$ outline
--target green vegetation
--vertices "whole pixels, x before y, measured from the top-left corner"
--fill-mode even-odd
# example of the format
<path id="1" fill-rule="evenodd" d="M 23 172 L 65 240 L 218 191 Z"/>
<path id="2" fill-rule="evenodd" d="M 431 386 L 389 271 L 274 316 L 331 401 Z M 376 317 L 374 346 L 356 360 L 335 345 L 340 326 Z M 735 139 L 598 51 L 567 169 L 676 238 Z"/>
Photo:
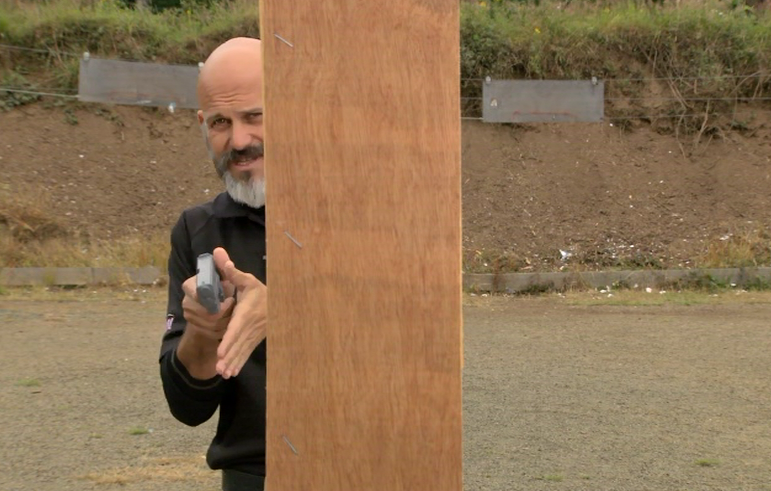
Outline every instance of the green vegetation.
<path id="1" fill-rule="evenodd" d="M 150 433 L 150 430 L 144 427 L 135 427 L 129 429 L 129 434 L 135 436 L 140 435 L 144 435 Z"/>
<path id="2" fill-rule="evenodd" d="M 479 80 L 487 76 L 497 78 L 608 79 L 607 98 L 630 97 L 663 88 L 667 99 L 610 104 L 608 115 L 616 116 L 645 114 L 643 104 L 666 104 L 664 110 L 672 115 L 723 111 L 735 101 L 693 101 L 691 97 L 754 98 L 771 90 L 771 72 L 767 69 L 771 50 L 771 16 L 755 14 L 726 3 L 709 0 L 697 6 L 652 8 L 629 3 L 600 4 L 593 2 L 559 3 L 552 1 L 532 5 L 526 2 L 495 0 L 491 2 L 463 2 L 461 8 L 461 73 L 464 97 L 479 97 L 481 90 Z M 20 87 L 52 87 L 70 89 L 76 88 L 79 56 L 86 51 L 95 56 L 159 62 L 191 64 L 201 61 L 218 42 L 235 35 L 259 36 L 259 15 L 256 3 L 246 0 L 213 3 L 193 2 L 158 4 L 156 9 L 127 8 L 120 0 L 53 0 L 29 4 L 4 1 L 0 13 L 0 42 L 41 51 L 4 53 L 0 79 Z M 704 131 L 701 121 L 683 122 L 682 131 Z M 15 105 L 29 100 L 17 95 L 5 94 L 6 105 Z M 478 101 L 469 101 L 465 113 L 478 113 Z M 672 85 L 663 80 L 650 81 L 652 77 L 673 79 Z M 737 121 L 732 124 L 740 129 L 743 122 Z"/>
<path id="3" fill-rule="evenodd" d="M 40 386 L 40 382 L 36 379 L 30 378 L 24 378 L 26 379 L 19 380 L 17 383 L 18 386 L 23 387 L 38 387 Z"/>
<path id="4" fill-rule="evenodd" d="M 737 103 L 766 95 L 771 87 L 771 72 L 768 68 L 771 51 L 771 15 L 755 14 L 752 10 L 716 0 L 707 0 L 696 6 L 653 8 L 630 3 L 566 2 L 528 2 L 497 0 L 461 3 L 461 73 L 465 115 L 479 115 L 480 80 L 488 76 L 495 78 L 606 79 L 607 114 L 612 117 L 639 117 L 650 114 L 650 106 L 676 122 L 668 130 L 680 134 L 710 134 L 717 129 L 692 115 L 727 114 Z M 0 78 L 3 86 L 30 89 L 53 88 L 72 91 L 77 85 L 79 57 L 85 52 L 102 57 L 184 64 L 198 64 L 217 43 L 236 35 L 259 36 L 259 11 L 254 1 L 240 0 L 221 2 L 164 0 L 150 9 L 127 8 L 125 0 L 52 0 L 30 4 L 0 0 L 0 39 L 2 43 L 37 51 L 7 51 L 0 60 Z M 38 96 L 0 91 L 0 97 L 7 108 L 35 101 Z M 748 123 L 730 120 L 724 124 L 739 131 Z"/>
<path id="5" fill-rule="evenodd" d="M 719 465 L 721 463 L 717 460 L 713 459 L 700 459 L 695 462 L 696 466 L 707 467 L 714 467 Z"/>
<path id="6" fill-rule="evenodd" d="M 536 478 L 539 480 L 547 481 L 552 482 L 562 482 L 564 479 L 562 475 L 556 474 L 548 474 L 550 475 L 546 475 Z"/>

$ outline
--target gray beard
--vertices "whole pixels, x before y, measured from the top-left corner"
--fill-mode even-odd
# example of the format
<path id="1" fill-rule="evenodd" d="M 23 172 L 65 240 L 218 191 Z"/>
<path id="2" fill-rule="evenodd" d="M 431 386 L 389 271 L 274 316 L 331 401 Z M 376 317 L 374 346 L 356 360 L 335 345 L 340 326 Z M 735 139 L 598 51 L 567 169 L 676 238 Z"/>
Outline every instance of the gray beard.
<path id="1" fill-rule="evenodd" d="M 228 169 L 227 155 L 217 159 L 209 142 L 206 124 L 202 123 L 200 128 L 208 153 L 214 164 L 216 171 L 225 184 L 228 193 L 234 201 L 244 204 L 253 208 L 259 208 L 265 205 L 265 179 L 257 180 L 250 178 L 246 180 L 235 178 Z"/>
<path id="2" fill-rule="evenodd" d="M 234 177 L 229 170 L 222 173 L 222 179 L 226 186 L 227 191 L 234 201 L 244 204 L 253 208 L 259 208 L 265 205 L 265 183 L 264 179 L 257 180 L 251 177 L 248 181 L 240 180 Z"/>

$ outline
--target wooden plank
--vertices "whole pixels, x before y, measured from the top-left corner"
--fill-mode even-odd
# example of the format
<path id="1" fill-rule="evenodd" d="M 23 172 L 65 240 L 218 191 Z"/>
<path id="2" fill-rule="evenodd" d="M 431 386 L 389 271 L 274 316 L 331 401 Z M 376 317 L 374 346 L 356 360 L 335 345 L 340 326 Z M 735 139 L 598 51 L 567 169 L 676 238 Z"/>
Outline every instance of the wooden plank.
<path id="1" fill-rule="evenodd" d="M 265 114 L 269 308 L 267 412 L 267 489 L 271 491 L 462 490 L 461 356 L 461 189 L 460 174 L 459 5 L 457 0 L 393 0 L 389 2 L 355 2 L 336 0 L 261 1 L 261 11 L 265 73 Z"/>

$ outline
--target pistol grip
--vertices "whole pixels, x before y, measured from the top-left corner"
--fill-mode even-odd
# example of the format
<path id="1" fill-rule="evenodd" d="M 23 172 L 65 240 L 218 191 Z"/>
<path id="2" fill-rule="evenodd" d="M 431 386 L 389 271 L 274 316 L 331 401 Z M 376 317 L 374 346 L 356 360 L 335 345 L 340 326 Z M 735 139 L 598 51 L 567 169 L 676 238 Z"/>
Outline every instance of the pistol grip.
<path id="1" fill-rule="evenodd" d="M 215 314 L 219 312 L 220 308 L 220 298 L 216 291 L 216 287 L 213 285 L 202 285 L 197 288 L 197 293 L 199 302 L 206 307 L 207 311 L 211 314 Z"/>

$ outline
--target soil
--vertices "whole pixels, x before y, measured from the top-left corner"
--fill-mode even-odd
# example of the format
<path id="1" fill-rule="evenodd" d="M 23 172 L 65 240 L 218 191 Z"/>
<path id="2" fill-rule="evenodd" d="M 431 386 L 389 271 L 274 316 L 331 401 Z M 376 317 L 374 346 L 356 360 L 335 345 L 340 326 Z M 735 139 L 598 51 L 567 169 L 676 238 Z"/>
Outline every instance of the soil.
<path id="1" fill-rule="evenodd" d="M 770 294 L 731 292 L 715 295 L 636 293 L 617 305 L 603 293 L 573 293 L 535 297 L 466 297 L 464 308 L 464 489 L 468 491 L 609 490 L 771 490 L 771 379 L 768 375 Z M 7 491 L 114 491 L 181 491 L 217 489 L 218 474 L 207 469 L 203 456 L 214 431 L 214 419 L 196 428 L 185 427 L 170 416 L 159 384 L 157 355 L 164 326 L 164 289 L 81 291 L 42 293 L 12 292 L 0 298 L 0 324 L 4 327 L 0 350 L 0 406 L 5 422 L 0 438 L 0 489 Z"/>
<path id="2" fill-rule="evenodd" d="M 689 266 L 703 256 L 711 243 L 771 228 L 771 108 L 757 105 L 736 110 L 734 131 L 711 126 L 700 136 L 676 136 L 672 120 L 616 126 L 612 123 L 580 124 L 489 125 L 478 121 L 463 121 L 463 241 L 468 269 L 544 270 L 575 264 L 598 269 L 625 265 L 667 267 Z M 142 234 L 166 234 L 183 208 L 207 199 L 223 189 L 207 156 L 193 112 L 141 108 L 82 105 L 63 108 L 41 103 L 0 113 L 0 167 L 4 189 L 46 204 L 51 217 L 71 234 L 103 239 Z M 503 254 L 508 262 L 492 261 Z"/>

